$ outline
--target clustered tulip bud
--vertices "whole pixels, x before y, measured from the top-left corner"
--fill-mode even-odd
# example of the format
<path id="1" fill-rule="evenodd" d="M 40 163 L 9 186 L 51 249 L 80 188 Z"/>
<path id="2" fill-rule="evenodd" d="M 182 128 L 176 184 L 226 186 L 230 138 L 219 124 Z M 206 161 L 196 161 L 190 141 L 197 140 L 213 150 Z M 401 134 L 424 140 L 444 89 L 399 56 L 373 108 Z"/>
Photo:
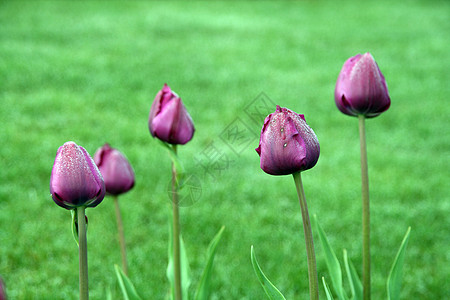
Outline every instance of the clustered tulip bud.
<path id="1" fill-rule="evenodd" d="M 105 185 L 101 174 L 88 152 L 82 147 L 73 142 L 67 142 L 59 148 L 57 152 L 52 171 L 50 181 L 50 192 L 55 203 L 64 208 L 69 209 L 74 209 L 81 206 L 90 207 L 95 207 L 102 201 L 105 195 Z"/>
<path id="2" fill-rule="evenodd" d="M 191 140 L 195 131 L 193 122 L 183 103 L 178 95 L 171 90 L 169 86 L 166 83 L 163 88 L 157 94 L 151 107 L 148 124 L 151 135 L 161 140 L 170 144 L 185 144 Z"/>
<path id="3" fill-rule="evenodd" d="M 390 100 L 385 79 L 374 59 L 370 53 L 366 53 L 363 55 L 359 54 L 348 59 L 344 64 L 338 77 L 335 89 L 335 101 L 338 108 L 342 113 L 352 116 L 364 115 L 367 118 L 375 117 L 388 109 L 390 105 Z"/>
<path id="4" fill-rule="evenodd" d="M 284 175 L 291 174 L 312 168 L 318 160 L 320 152 L 320 148 L 318 140 L 313 130 L 307 124 L 303 115 L 294 112 L 286 108 L 282 108 L 277 105 L 275 112 L 266 117 L 261 133 L 259 145 L 255 150 L 260 155 L 260 165 L 263 171 L 272 175 Z"/>
<path id="5" fill-rule="evenodd" d="M 130 164 L 124 155 L 118 150 L 113 148 L 108 144 L 106 144 L 98 149 L 94 155 L 94 161 L 98 167 L 104 179 L 106 189 L 106 193 L 113 195 L 117 195 L 128 191 L 134 186 L 135 180 L 134 172 Z"/>

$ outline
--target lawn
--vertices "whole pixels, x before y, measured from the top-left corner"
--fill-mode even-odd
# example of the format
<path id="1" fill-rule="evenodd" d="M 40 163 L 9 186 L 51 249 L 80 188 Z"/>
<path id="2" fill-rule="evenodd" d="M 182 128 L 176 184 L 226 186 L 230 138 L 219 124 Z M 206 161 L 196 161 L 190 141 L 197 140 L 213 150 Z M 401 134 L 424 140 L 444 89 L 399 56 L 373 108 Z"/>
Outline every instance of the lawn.
<path id="1" fill-rule="evenodd" d="M 310 214 L 316 214 L 338 255 L 345 248 L 360 272 L 361 261 L 361 218 L 358 119 L 341 114 L 335 106 L 333 96 L 335 82 L 344 60 L 358 53 L 371 52 L 386 78 L 392 102 L 390 109 L 378 117 L 367 121 L 367 134 L 372 217 L 372 253 L 373 299 L 386 299 L 385 280 L 407 226 L 413 227 L 405 261 L 402 299 L 445 299 L 449 294 L 450 212 L 450 133 L 449 122 L 450 75 L 449 32 L 450 1 L 383 1 L 151 1 L 1 1 L 0 6 L 0 158 L 0 275 L 4 278 L 10 299 L 76 299 L 78 295 L 78 251 L 70 230 L 70 213 L 54 204 L 49 193 L 49 179 L 56 151 L 64 142 L 72 140 L 86 148 L 91 155 L 106 142 L 126 153 L 136 173 L 136 187 L 120 198 L 126 234 L 131 278 L 143 299 L 166 299 L 168 288 L 165 272 L 167 261 L 170 161 L 165 150 L 149 134 L 147 124 L 149 110 L 155 94 L 166 82 L 181 96 L 195 123 L 196 130 L 193 141 L 178 149 L 186 171 L 199 180 L 202 193 L 181 209 L 181 226 L 190 262 L 193 283 L 197 282 L 205 260 L 207 244 L 223 224 L 226 228 L 215 261 L 211 299 L 266 299 L 250 263 L 250 248 L 252 244 L 265 272 L 288 299 L 308 299 L 306 254 L 300 211 L 292 176 L 269 176 L 260 169 L 256 148 L 264 117 L 248 113 L 260 107 L 274 111 L 277 104 L 303 114 L 320 141 L 321 153 L 317 166 L 302 175 Z M 91 299 L 104 299 L 106 289 L 112 289 L 115 299 L 120 299 L 113 265 L 120 262 L 113 203 L 109 197 L 96 208 L 87 210 L 90 289 Z M 322 250 L 315 234 L 319 276 L 328 277 Z M 210 166 L 212 152 L 227 159 L 221 169 Z M 230 128 L 245 131 L 244 139 L 237 140 Z"/>

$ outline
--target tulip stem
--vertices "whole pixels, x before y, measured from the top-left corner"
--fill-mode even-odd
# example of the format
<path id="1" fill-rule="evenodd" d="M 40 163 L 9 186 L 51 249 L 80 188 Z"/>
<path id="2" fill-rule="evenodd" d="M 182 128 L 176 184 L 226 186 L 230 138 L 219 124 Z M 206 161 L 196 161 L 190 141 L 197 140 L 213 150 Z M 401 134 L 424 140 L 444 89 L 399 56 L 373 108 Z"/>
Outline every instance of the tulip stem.
<path id="1" fill-rule="evenodd" d="M 362 192 L 362 213 L 363 257 L 363 300 L 370 300 L 371 277 L 370 272 L 370 212 L 369 189 L 368 168 L 367 157 L 367 151 L 365 131 L 365 115 L 359 115 L 359 127 L 360 141 L 361 163 L 361 170 Z"/>
<path id="2" fill-rule="evenodd" d="M 78 228 L 79 253 L 79 287 L 80 293 L 79 300 L 89 300 L 88 281 L 88 270 L 87 247 L 86 225 L 85 214 L 85 206 L 81 206 L 77 208 Z"/>
<path id="3" fill-rule="evenodd" d="M 301 209 L 306 246 L 308 269 L 309 282 L 310 300 L 319 300 L 318 291 L 318 278 L 317 274 L 315 253 L 312 233 L 310 220 L 305 196 L 301 178 L 301 172 L 297 172 L 293 174 Z"/>
<path id="4" fill-rule="evenodd" d="M 180 249 L 180 228 L 179 213 L 178 196 L 178 192 L 177 173 L 176 166 L 174 162 L 172 162 L 172 198 L 173 220 L 173 251 L 174 273 L 174 280 L 175 300 L 182 300 L 181 277 Z M 176 156 L 177 150 L 176 145 L 172 145 L 174 152 Z"/>
<path id="5" fill-rule="evenodd" d="M 125 240 L 124 229 L 121 214 L 119 203 L 118 195 L 114 195 L 116 196 L 113 196 L 115 207 L 115 211 L 118 230 L 118 234 L 120 247 L 121 251 L 122 266 L 124 274 L 128 276 L 128 268 L 126 250 L 126 245 Z"/>

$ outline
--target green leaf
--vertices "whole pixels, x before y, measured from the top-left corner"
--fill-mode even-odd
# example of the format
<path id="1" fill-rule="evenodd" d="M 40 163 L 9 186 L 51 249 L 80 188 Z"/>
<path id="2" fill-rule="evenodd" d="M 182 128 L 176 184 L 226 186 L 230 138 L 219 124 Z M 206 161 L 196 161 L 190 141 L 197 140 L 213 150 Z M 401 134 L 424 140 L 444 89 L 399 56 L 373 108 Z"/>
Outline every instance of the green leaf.
<path id="1" fill-rule="evenodd" d="M 319 235 L 319 239 L 325 254 L 325 259 L 328 271 L 330 275 L 334 290 L 337 295 L 339 300 L 347 300 L 348 298 L 343 288 L 342 279 L 342 273 L 340 264 L 330 244 L 329 243 L 325 233 L 322 229 L 317 220 L 316 215 L 314 215 L 313 220 Z"/>
<path id="2" fill-rule="evenodd" d="M 351 299 L 356 300 L 362 300 L 363 298 L 363 289 L 361 281 L 352 263 L 348 258 L 347 253 L 347 252 L 344 248 L 343 253 L 344 263 L 347 275 L 349 279 L 349 282 L 352 295 Z"/>
<path id="3" fill-rule="evenodd" d="M 322 277 L 322 280 L 325 291 L 327 298 L 327 300 L 334 300 L 334 299 L 328 285 L 327 284 L 324 277 Z"/>
<path id="4" fill-rule="evenodd" d="M 253 246 L 251 246 L 251 259 L 254 270 L 257 276 L 260 283 L 267 295 L 269 299 L 274 300 L 286 300 L 284 296 L 282 294 L 269 280 L 265 275 L 261 269 L 256 258 L 256 256 L 254 252 Z"/>
<path id="5" fill-rule="evenodd" d="M 205 300 L 209 299 L 209 285 L 212 269 L 214 258 L 217 246 L 220 241 L 223 232 L 225 228 L 223 225 L 220 230 L 212 240 L 209 245 L 207 251 L 207 262 L 204 269 L 199 283 L 196 291 L 194 299 L 199 300 Z"/>
<path id="6" fill-rule="evenodd" d="M 182 298 L 185 300 L 189 300 L 189 287 L 191 283 L 189 266 L 188 259 L 184 243 L 182 238 L 180 234 L 180 262 L 181 280 Z M 168 258 L 168 264 L 166 272 L 166 275 L 170 283 L 172 299 L 175 299 L 175 294 L 174 296 L 175 290 L 174 268 L 173 249 L 173 228 L 169 223 L 169 235 Z"/>
<path id="7" fill-rule="evenodd" d="M 112 299 L 112 294 L 111 289 L 107 289 L 106 292 L 106 300 L 112 300 L 113 298 Z"/>
<path id="8" fill-rule="evenodd" d="M 410 235 L 411 227 L 409 227 L 404 237 L 400 247 L 398 251 L 391 269 L 387 281 L 387 288 L 388 300 L 396 300 L 400 299 L 401 284 L 402 276 L 402 272 L 404 261 L 406 248 Z"/>
<path id="9" fill-rule="evenodd" d="M 134 286 L 130 280 L 124 273 L 120 267 L 117 264 L 113 267 L 115 267 L 116 276 L 117 276 L 119 283 L 121 289 L 123 294 L 124 300 L 142 300 L 142 298 L 138 295 Z"/>
<path id="10" fill-rule="evenodd" d="M 73 209 L 71 210 L 72 222 L 71 224 L 72 234 L 77 245 L 78 246 L 79 246 L 78 237 L 78 226 L 77 210 L 75 209 Z"/>

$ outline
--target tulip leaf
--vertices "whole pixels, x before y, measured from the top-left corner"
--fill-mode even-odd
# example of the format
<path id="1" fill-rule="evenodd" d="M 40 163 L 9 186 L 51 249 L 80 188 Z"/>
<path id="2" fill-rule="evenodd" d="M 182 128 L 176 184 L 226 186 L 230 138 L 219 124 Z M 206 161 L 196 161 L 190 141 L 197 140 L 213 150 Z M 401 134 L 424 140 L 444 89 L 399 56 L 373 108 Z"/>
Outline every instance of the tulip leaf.
<path id="1" fill-rule="evenodd" d="M 348 252 L 344 249 L 343 253 L 344 263 L 347 275 L 349 279 L 349 282 L 352 295 L 351 299 L 356 300 L 362 300 L 363 298 L 363 289 L 361 281 L 352 263 L 348 258 L 347 253 Z"/>
<path id="2" fill-rule="evenodd" d="M 77 245 L 78 246 L 79 246 L 78 233 L 78 216 L 77 209 L 72 209 L 71 212 L 72 220 L 71 224 L 72 234 Z M 87 218 L 85 215 L 86 223 L 86 230 L 87 232 L 88 225 Z"/>
<path id="3" fill-rule="evenodd" d="M 334 299 L 327 283 L 326 282 L 324 277 L 322 277 L 322 281 L 325 291 L 327 298 L 327 300 L 334 300 Z"/>
<path id="4" fill-rule="evenodd" d="M 220 241 L 225 227 L 223 225 L 215 236 L 210 243 L 207 250 L 207 261 L 197 288 L 194 299 L 197 300 L 205 300 L 209 299 L 209 284 L 211 276 L 213 263 L 217 246 Z"/>
<path id="5" fill-rule="evenodd" d="M 320 225 L 317 220 L 317 215 L 313 215 L 313 220 L 317 230 L 322 248 L 325 254 L 325 260 L 329 274 L 330 274 L 332 284 L 335 292 L 339 300 L 347 300 L 348 298 L 343 288 L 342 277 L 342 272 L 340 264 L 330 244 L 329 243 L 325 233 L 322 229 Z"/>
<path id="6" fill-rule="evenodd" d="M 182 238 L 180 234 L 180 262 L 181 280 L 182 298 L 185 300 L 189 300 L 189 292 L 188 294 L 190 283 L 191 283 L 189 266 L 188 259 L 184 243 Z M 175 280 L 174 269 L 173 246 L 173 228 L 169 223 L 169 235 L 168 258 L 168 264 L 166 272 L 166 275 L 170 283 L 171 291 L 171 299 L 175 299 Z"/>
<path id="7" fill-rule="evenodd" d="M 121 289 L 123 294 L 124 300 L 142 300 L 142 298 L 138 295 L 134 286 L 131 281 L 124 273 L 120 267 L 117 264 L 113 267 L 115 267 L 116 276 L 117 276 L 119 283 Z"/>
<path id="8" fill-rule="evenodd" d="M 72 209 L 71 212 L 72 220 L 71 224 L 72 234 L 77 245 L 78 246 L 79 246 L 78 235 L 78 226 L 77 209 Z"/>
<path id="9" fill-rule="evenodd" d="M 113 298 L 112 299 L 112 294 L 111 289 L 107 289 L 106 292 L 106 300 L 112 300 Z"/>
<path id="10" fill-rule="evenodd" d="M 409 227 L 404 237 L 396 256 L 390 271 L 387 281 L 387 288 L 388 300 L 396 300 L 400 299 L 401 284 L 402 276 L 402 271 L 405 257 L 405 253 L 406 249 L 409 239 L 411 227 Z"/>
<path id="11" fill-rule="evenodd" d="M 261 269 L 256 258 L 256 256 L 252 245 L 251 247 L 251 261 L 255 272 L 261 285 L 263 288 L 269 299 L 274 300 L 286 300 L 282 293 L 275 287 L 265 275 Z"/>

